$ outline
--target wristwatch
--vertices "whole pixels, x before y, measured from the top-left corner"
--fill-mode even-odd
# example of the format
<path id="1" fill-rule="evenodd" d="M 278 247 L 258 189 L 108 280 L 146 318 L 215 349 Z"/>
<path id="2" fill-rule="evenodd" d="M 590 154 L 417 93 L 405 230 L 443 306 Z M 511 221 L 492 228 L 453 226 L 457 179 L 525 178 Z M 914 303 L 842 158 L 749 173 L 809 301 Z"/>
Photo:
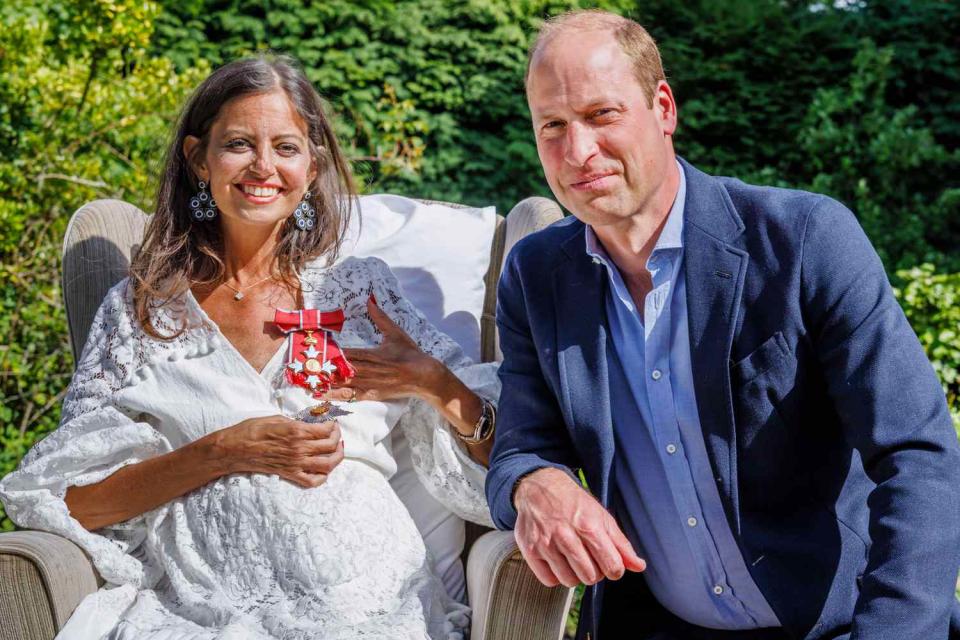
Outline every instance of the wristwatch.
<path id="1" fill-rule="evenodd" d="M 472 436 L 466 436 L 455 430 L 457 437 L 462 441 L 468 444 L 479 444 L 484 442 L 492 436 L 495 430 L 496 414 L 496 410 L 492 403 L 482 398 L 482 412 L 474 428 L 474 432 Z"/>

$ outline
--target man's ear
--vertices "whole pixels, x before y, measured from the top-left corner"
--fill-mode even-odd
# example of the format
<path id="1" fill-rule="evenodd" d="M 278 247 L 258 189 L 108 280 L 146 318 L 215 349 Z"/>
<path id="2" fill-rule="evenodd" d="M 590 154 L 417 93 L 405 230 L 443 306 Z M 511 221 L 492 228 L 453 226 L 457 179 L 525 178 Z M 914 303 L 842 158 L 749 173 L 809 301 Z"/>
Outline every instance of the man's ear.
<path id="1" fill-rule="evenodd" d="M 194 155 L 201 140 L 194 136 L 186 136 L 183 143 L 183 152 L 188 164 L 195 174 L 202 180 L 209 181 L 209 175 L 205 164 L 202 158 L 195 158 Z"/>
<path id="2" fill-rule="evenodd" d="M 664 135 L 672 136 L 676 129 L 678 119 L 676 102 L 669 84 L 664 80 L 659 81 L 654 94 L 654 102 L 653 106 L 656 112 L 662 128 Z"/>

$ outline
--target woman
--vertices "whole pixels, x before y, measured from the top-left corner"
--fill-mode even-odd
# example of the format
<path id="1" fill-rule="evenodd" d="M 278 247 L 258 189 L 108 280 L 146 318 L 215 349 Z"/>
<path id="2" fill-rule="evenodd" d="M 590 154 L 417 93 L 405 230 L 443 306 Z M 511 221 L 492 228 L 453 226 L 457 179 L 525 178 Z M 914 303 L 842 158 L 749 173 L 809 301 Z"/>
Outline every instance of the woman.
<path id="1" fill-rule="evenodd" d="M 84 600 L 60 635 L 65 638 L 459 638 L 468 621 L 466 607 L 449 597 L 434 572 L 420 533 L 387 481 L 397 468 L 388 436 L 395 427 L 407 437 L 418 474 L 431 493 L 464 518 L 490 523 L 482 490 L 493 419 L 490 400 L 498 391 L 492 368 L 471 365 L 451 339 L 436 331 L 403 297 L 387 265 L 376 259 L 335 259 L 354 194 L 349 173 L 315 90 L 287 59 L 258 57 L 220 67 L 200 86 L 185 109 L 162 176 L 157 206 L 128 279 L 111 289 L 98 312 L 66 398 L 60 428 L 38 444 L 0 485 L 7 512 L 21 526 L 52 531 L 76 541 L 88 552 L 108 586 Z"/>

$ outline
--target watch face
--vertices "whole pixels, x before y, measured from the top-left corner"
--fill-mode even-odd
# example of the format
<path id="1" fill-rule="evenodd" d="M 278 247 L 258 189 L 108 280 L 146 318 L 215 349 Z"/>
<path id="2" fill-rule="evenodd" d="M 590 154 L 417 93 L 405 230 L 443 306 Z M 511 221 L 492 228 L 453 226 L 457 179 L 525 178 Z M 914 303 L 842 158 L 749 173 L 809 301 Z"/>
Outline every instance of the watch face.
<path id="1" fill-rule="evenodd" d="M 491 416 L 489 412 L 488 404 L 485 404 L 482 416 L 481 415 L 480 423 L 479 436 L 482 437 L 486 434 L 492 423 Z"/>

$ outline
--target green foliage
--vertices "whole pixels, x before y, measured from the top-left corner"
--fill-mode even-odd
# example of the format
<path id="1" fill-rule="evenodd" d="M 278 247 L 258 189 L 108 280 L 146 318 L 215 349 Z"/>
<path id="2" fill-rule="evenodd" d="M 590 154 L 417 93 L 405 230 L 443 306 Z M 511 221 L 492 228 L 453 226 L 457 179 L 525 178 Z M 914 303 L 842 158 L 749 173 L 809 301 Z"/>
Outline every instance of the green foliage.
<path id="1" fill-rule="evenodd" d="M 903 307 L 908 320 L 917 334 L 941 381 L 950 407 L 955 427 L 960 435 L 960 273 L 936 274 L 933 265 L 924 264 L 911 269 L 898 271 L 896 275 L 900 285 L 894 290 Z"/>
<path id="2" fill-rule="evenodd" d="M 338 132 L 369 190 L 381 190 L 474 204 L 496 203 L 504 214 L 518 200 L 533 194 L 547 194 L 530 130 L 523 87 L 523 76 L 530 37 L 542 17 L 576 6 L 580 3 L 543 0 L 471 0 L 453 3 L 442 0 L 367 1 L 333 0 L 320 4 L 304 0 L 238 0 L 188 4 L 166 0 L 164 14 L 158 18 L 154 49 L 174 60 L 179 68 L 188 68 L 199 58 L 218 64 L 240 55 L 265 48 L 294 55 L 304 64 L 307 74 L 338 111 Z M 408 107 L 404 114 L 412 126 L 403 134 L 421 139 L 425 148 L 417 172 L 396 169 L 397 159 L 404 165 L 405 154 L 387 155 L 383 151 L 397 148 L 391 140 L 396 115 L 382 106 L 390 91 Z M 606 2 L 606 6 L 624 11 L 630 2 Z"/>
<path id="3" fill-rule="evenodd" d="M 149 210 L 155 167 L 162 155 L 168 129 L 187 92 L 206 72 L 203 64 L 182 74 L 175 73 L 171 61 L 145 55 L 156 5 L 135 0 L 94 0 L 61 5 L 39 0 L 0 8 L 0 149 L 0 333 L 6 338 L 0 350 L 0 477 L 10 471 L 33 443 L 56 426 L 63 393 L 71 375 L 72 363 L 59 287 L 60 246 L 69 214 L 91 199 L 106 197 L 122 198 Z M 0 512 L 0 529 L 13 526 Z"/>
<path id="4" fill-rule="evenodd" d="M 706 170 L 765 183 L 810 188 L 836 196 L 855 211 L 899 285 L 898 296 L 943 382 L 955 416 L 958 411 L 955 298 L 960 267 L 959 173 L 960 81 L 960 4 L 938 0 L 872 0 L 847 11 L 804 0 L 605 0 L 599 3 L 576 0 L 327 0 L 72 0 L 22 0 L 0 7 L 0 330 L 7 339 L 0 346 L 0 476 L 10 470 L 33 442 L 54 427 L 71 366 L 59 286 L 59 246 L 69 214 L 87 200 L 117 196 L 150 210 L 156 170 L 178 106 L 209 68 L 251 51 L 269 48 L 298 57 L 337 115 L 336 128 L 366 188 L 481 205 L 494 203 L 503 214 L 520 198 L 547 193 L 531 133 L 523 86 L 526 51 L 542 18 L 576 7 L 599 6 L 640 19 L 660 43 L 668 76 L 680 104 L 679 153 Z"/>
<path id="5" fill-rule="evenodd" d="M 809 159 L 809 165 L 816 173 L 811 182 L 811 190 L 831 195 L 846 203 L 855 211 L 888 268 L 894 270 L 926 262 L 935 262 L 953 270 L 960 268 L 960 255 L 956 250 L 960 245 L 960 183 L 954 177 L 960 169 L 960 152 L 949 152 L 937 142 L 932 131 L 919 117 L 917 105 L 893 108 L 886 99 L 889 70 L 893 56 L 892 48 L 879 49 L 867 39 L 854 59 L 854 72 L 844 84 L 817 91 L 807 114 L 804 128 L 799 135 L 800 147 Z"/>
<path id="6" fill-rule="evenodd" d="M 844 32 L 847 14 L 833 11 L 811 12 L 805 3 L 788 3 L 777 0 L 695 0 L 679 3 L 663 0 L 636 3 L 637 9 L 630 15 L 647 26 L 660 47 L 667 76 L 679 104 L 679 128 L 675 138 L 678 151 L 689 160 L 711 172 L 765 183 L 778 176 L 784 184 L 803 185 L 808 158 L 794 142 L 799 135 L 810 100 L 827 78 L 846 78 L 856 44 Z"/>

